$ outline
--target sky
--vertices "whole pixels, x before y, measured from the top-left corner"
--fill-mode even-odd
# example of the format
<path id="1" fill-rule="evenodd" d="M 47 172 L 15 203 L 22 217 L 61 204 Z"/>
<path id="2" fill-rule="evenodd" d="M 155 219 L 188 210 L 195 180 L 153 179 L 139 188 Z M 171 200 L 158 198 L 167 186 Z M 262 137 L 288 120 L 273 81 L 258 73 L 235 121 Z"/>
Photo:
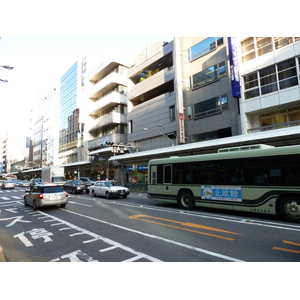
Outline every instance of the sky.
<path id="1" fill-rule="evenodd" d="M 52 87 L 55 80 L 59 80 L 62 75 L 73 65 L 77 58 L 85 56 L 92 57 L 98 64 L 109 61 L 111 59 L 119 59 L 130 66 L 132 65 L 136 57 L 149 45 L 156 42 L 163 41 L 170 42 L 174 37 L 0 37 L 0 65 L 10 65 L 14 67 L 13 71 L 0 68 L 0 78 L 9 80 L 7 83 L 0 82 L 1 120 L 1 124 L 18 124 L 25 121 L 32 104 L 35 100 L 39 91 L 48 87 Z M 2 126 L 2 134 L 4 129 Z"/>

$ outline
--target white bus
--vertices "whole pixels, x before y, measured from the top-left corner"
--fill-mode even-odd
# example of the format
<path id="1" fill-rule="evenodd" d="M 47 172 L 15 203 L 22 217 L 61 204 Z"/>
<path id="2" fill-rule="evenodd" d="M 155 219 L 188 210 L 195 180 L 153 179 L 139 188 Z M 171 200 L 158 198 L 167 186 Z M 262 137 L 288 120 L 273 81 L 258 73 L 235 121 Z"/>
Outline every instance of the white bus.
<path id="1" fill-rule="evenodd" d="M 148 198 L 168 203 L 176 203 L 183 209 L 193 209 L 195 206 L 249 212 L 278 215 L 287 221 L 300 223 L 300 145 L 293 146 L 277 147 L 265 145 L 253 145 L 220 149 L 218 153 L 150 160 L 148 167 L 149 176 L 148 187 Z"/>

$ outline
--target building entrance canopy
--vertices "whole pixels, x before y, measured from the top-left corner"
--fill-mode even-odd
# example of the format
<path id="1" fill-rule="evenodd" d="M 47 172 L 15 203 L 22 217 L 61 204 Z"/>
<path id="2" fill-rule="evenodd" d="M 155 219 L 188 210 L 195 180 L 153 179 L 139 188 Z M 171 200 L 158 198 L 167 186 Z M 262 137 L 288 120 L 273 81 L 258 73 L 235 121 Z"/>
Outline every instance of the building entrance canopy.
<path id="1" fill-rule="evenodd" d="M 118 155 L 110 157 L 108 161 L 125 161 L 128 163 L 135 163 L 141 160 L 145 161 L 154 158 L 163 158 L 173 156 L 183 156 L 217 152 L 221 148 L 240 146 L 244 145 L 265 144 L 276 146 L 282 146 L 300 144 L 300 129 L 298 125 L 297 127 L 292 127 L 280 129 L 272 131 L 259 132 L 231 137 L 211 140 L 207 141 L 184 144 L 175 146 L 156 149 L 128 154 Z"/>

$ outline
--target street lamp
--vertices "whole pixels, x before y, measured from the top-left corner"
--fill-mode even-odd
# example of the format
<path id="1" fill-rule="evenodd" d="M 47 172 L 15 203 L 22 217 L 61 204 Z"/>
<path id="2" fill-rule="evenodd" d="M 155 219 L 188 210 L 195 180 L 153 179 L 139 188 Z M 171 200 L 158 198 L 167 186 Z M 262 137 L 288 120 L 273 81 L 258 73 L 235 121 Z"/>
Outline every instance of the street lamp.
<path id="1" fill-rule="evenodd" d="M 152 130 L 157 132 L 164 136 L 166 139 L 171 140 L 169 141 L 173 144 L 171 145 L 174 146 L 174 144 L 172 140 L 172 139 L 169 138 L 166 133 L 164 133 L 154 128 L 143 128 L 144 131 L 147 131 Z M 165 128 L 161 125 L 163 124 L 158 124 L 159 127 L 162 127 Z"/>
<path id="2" fill-rule="evenodd" d="M 8 70 L 12 70 L 14 67 L 7 65 L 0 65 L 0 69 L 1 67 L 7 69 Z M 9 81 L 6 79 L 0 78 L 0 81 L 4 83 L 7 83 Z"/>
<path id="3" fill-rule="evenodd" d="M 0 65 L 0 67 L 4 68 L 8 70 L 11 70 L 15 68 L 9 65 Z"/>

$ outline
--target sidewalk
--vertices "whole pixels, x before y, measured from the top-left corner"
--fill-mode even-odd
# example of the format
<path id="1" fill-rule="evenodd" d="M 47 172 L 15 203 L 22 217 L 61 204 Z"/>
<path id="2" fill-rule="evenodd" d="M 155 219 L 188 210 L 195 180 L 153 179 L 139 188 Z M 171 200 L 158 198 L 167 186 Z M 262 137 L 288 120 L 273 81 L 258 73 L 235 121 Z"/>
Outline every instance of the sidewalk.
<path id="1" fill-rule="evenodd" d="M 0 245 L 0 262 L 6 262 L 6 259 L 4 255 L 2 247 Z"/>

